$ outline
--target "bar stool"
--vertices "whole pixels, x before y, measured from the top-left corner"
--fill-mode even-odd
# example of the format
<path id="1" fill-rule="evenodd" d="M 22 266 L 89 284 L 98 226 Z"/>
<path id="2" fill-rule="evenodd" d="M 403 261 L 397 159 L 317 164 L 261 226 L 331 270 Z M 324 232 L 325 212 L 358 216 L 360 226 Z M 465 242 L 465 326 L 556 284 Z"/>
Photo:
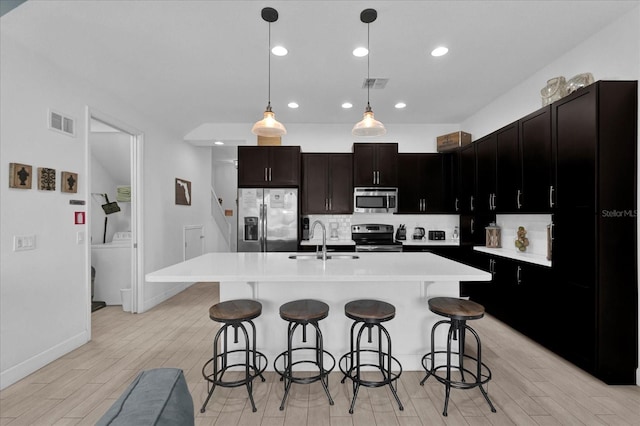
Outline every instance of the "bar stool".
<path id="1" fill-rule="evenodd" d="M 465 323 L 469 320 L 481 319 L 484 315 L 484 307 L 476 302 L 463 299 L 448 297 L 435 297 L 428 301 L 429 309 L 437 314 L 450 319 L 438 321 L 431 330 L 431 351 L 422 358 L 422 365 L 426 372 L 426 376 L 421 380 L 420 385 L 424 385 L 425 380 L 432 376 L 445 385 L 445 398 L 443 416 L 447 416 L 448 403 L 451 388 L 466 389 L 478 387 L 489 405 L 492 412 L 497 412 L 483 387 L 491 378 L 491 371 L 482 361 L 482 351 L 480 338 L 476 331 Z M 447 350 L 435 351 L 435 334 L 437 327 L 444 324 L 449 324 L 447 343 Z M 474 336 L 477 346 L 477 358 L 465 353 L 465 335 L 467 330 Z M 436 365 L 435 354 L 446 354 L 446 364 Z M 464 367 L 465 358 L 475 361 L 475 372 Z M 454 380 L 451 375 L 452 368 L 458 370 L 460 374 L 461 380 Z M 452 351 L 452 340 L 458 340 L 458 351 Z M 458 365 L 452 365 L 451 359 L 453 354 L 458 356 Z M 446 375 L 438 374 L 438 370 L 446 367 Z M 465 381 L 465 374 L 471 375 L 472 381 Z"/>
<path id="2" fill-rule="evenodd" d="M 353 384 L 353 397 L 349 411 L 352 415 L 360 386 L 371 387 L 379 387 L 388 385 L 401 411 L 405 409 L 399 399 L 394 383 L 400 376 L 402 372 L 402 367 L 398 360 L 392 356 L 392 350 L 391 337 L 382 323 L 395 318 L 395 307 L 387 302 L 366 299 L 352 301 L 345 305 L 345 315 L 354 321 L 351 327 L 350 336 L 350 351 L 341 357 L 339 366 L 344 375 L 340 383 L 344 383 L 347 378 L 351 379 Z M 362 333 L 367 330 L 367 342 L 372 343 L 372 327 L 377 327 L 377 348 L 361 348 L 361 341 Z M 362 367 L 373 367 L 381 373 L 381 380 L 365 380 L 362 375 Z M 360 357 L 364 353 L 375 353 L 376 361 L 367 362 Z M 355 329 L 359 323 L 360 327 L 355 334 Z M 383 340 L 386 344 L 386 352 L 384 351 Z M 398 372 L 393 372 L 392 367 Z"/>
<path id="3" fill-rule="evenodd" d="M 335 366 L 335 357 L 323 349 L 323 337 L 318 322 L 328 316 L 329 306 L 324 302 L 308 299 L 304 299 L 286 303 L 281 306 L 279 310 L 281 318 L 288 322 L 288 337 L 287 350 L 278 355 L 274 362 L 274 369 L 281 377 L 280 381 L 284 381 L 285 392 L 281 403 L 280 410 L 284 410 L 284 405 L 290 389 L 291 383 L 309 384 L 320 380 L 331 406 L 335 404 L 328 390 L 328 376 Z M 302 342 L 307 343 L 307 327 L 309 323 L 315 330 L 315 346 L 293 347 L 293 340 L 296 329 L 302 325 Z M 311 364 L 318 368 L 318 374 L 308 377 L 303 377 L 294 375 L 293 367 L 299 364 Z M 299 359 L 294 362 L 293 355 L 299 351 L 313 351 L 312 359 Z M 332 363 L 331 368 L 325 368 L 324 355 L 328 355 Z M 282 358 L 283 368 L 278 368 L 278 364 Z"/>
<path id="4" fill-rule="evenodd" d="M 215 336 L 213 343 L 213 357 L 206 362 L 202 369 L 202 373 L 208 385 L 208 395 L 200 411 L 204 412 L 216 386 L 227 387 L 236 387 L 246 385 L 253 412 L 257 412 L 252 393 L 252 382 L 258 375 L 265 382 L 263 373 L 267 365 L 267 357 L 256 349 L 256 329 L 252 320 L 261 315 L 262 307 L 261 303 L 253 300 L 240 299 L 226 301 L 213 305 L 209 310 L 209 315 L 212 320 L 223 324 Z M 229 327 L 233 327 L 234 337 L 234 343 L 238 343 L 238 328 L 242 331 L 244 338 L 244 348 L 230 350 L 228 346 L 227 333 Z M 224 380 L 223 377 L 226 372 L 235 367 L 244 367 L 244 376 L 237 380 Z M 243 354 L 244 358 L 235 363 L 230 363 L 229 354 Z M 252 331 L 251 342 L 245 324 L 250 324 Z M 222 351 L 219 353 L 218 344 L 222 335 Z"/>

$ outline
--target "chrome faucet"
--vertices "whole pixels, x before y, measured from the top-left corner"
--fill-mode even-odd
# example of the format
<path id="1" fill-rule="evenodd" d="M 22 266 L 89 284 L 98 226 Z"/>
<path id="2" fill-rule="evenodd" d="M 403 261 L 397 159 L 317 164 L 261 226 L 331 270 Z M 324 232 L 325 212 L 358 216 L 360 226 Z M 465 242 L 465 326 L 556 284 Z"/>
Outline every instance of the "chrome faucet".
<path id="1" fill-rule="evenodd" d="M 318 224 L 321 226 L 322 230 L 322 260 L 325 261 L 327 260 L 326 234 L 326 229 L 323 223 L 319 220 L 315 220 L 310 227 L 310 234 L 309 239 L 313 239 L 315 226 Z"/>

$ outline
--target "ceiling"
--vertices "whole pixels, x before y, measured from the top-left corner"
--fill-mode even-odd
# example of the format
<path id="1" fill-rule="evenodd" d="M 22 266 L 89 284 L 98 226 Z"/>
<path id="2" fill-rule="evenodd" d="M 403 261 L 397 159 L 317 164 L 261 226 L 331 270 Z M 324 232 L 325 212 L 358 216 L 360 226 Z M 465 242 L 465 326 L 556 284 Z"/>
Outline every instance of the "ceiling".
<path id="1" fill-rule="evenodd" d="M 271 104 L 278 120 L 284 123 L 352 123 L 359 121 L 366 105 L 366 90 L 361 87 L 367 74 L 367 58 L 354 58 L 352 50 L 367 43 L 367 27 L 359 18 L 362 9 L 376 8 L 379 18 L 370 25 L 370 77 L 390 79 L 385 89 L 371 91 L 371 104 L 377 118 L 386 123 L 459 123 L 612 21 L 638 6 L 640 1 L 248 1 L 164 0 L 158 1 L 30 0 L 3 15 L 1 23 L 2 37 L 9 36 L 69 72 L 110 93 L 182 136 L 204 123 L 252 123 L 260 119 L 267 102 L 268 24 L 259 17 L 262 7 L 271 6 L 279 11 L 279 20 L 271 25 L 272 45 L 282 44 L 290 51 L 286 57 L 271 57 Z M 446 44 L 450 53 L 437 59 L 429 55 L 431 49 Z M 393 108 L 398 100 L 408 104 L 403 111 Z M 355 105 L 349 111 L 340 107 L 345 100 Z M 297 110 L 286 107 L 291 100 L 301 105 Z"/>

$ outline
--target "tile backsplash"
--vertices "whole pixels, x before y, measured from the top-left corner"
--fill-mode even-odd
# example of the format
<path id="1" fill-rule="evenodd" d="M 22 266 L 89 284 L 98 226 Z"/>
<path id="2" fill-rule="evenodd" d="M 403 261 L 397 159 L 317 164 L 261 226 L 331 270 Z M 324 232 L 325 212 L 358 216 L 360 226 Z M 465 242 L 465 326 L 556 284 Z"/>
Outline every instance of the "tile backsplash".
<path id="1" fill-rule="evenodd" d="M 412 234 L 414 227 L 423 227 L 426 231 L 431 230 L 441 230 L 445 231 L 447 239 L 450 239 L 455 227 L 459 225 L 459 215 L 454 214 L 450 215 L 413 215 L 391 214 L 375 214 L 358 213 L 350 215 L 308 215 L 310 224 L 319 219 L 325 226 L 327 231 L 327 238 L 329 238 L 332 223 L 337 223 L 338 233 L 338 239 L 351 239 L 351 230 L 350 228 L 352 224 L 386 224 L 393 225 L 395 230 L 403 223 L 406 227 L 408 237 Z"/>

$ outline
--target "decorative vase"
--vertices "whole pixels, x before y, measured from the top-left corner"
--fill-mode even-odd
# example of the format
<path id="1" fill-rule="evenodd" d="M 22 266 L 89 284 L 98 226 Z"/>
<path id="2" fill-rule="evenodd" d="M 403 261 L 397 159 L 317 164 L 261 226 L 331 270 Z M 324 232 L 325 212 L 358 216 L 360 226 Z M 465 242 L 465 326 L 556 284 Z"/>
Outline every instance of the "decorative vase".
<path id="1" fill-rule="evenodd" d="M 523 226 L 519 226 L 517 232 L 517 238 L 515 241 L 515 245 L 518 251 L 521 252 L 525 252 L 529 244 L 529 240 L 526 236 L 527 232 Z"/>
<path id="2" fill-rule="evenodd" d="M 566 79 L 562 76 L 557 76 L 559 77 L 552 78 L 547 81 L 547 85 L 540 91 L 542 100 L 542 106 L 545 106 L 566 96 Z"/>

